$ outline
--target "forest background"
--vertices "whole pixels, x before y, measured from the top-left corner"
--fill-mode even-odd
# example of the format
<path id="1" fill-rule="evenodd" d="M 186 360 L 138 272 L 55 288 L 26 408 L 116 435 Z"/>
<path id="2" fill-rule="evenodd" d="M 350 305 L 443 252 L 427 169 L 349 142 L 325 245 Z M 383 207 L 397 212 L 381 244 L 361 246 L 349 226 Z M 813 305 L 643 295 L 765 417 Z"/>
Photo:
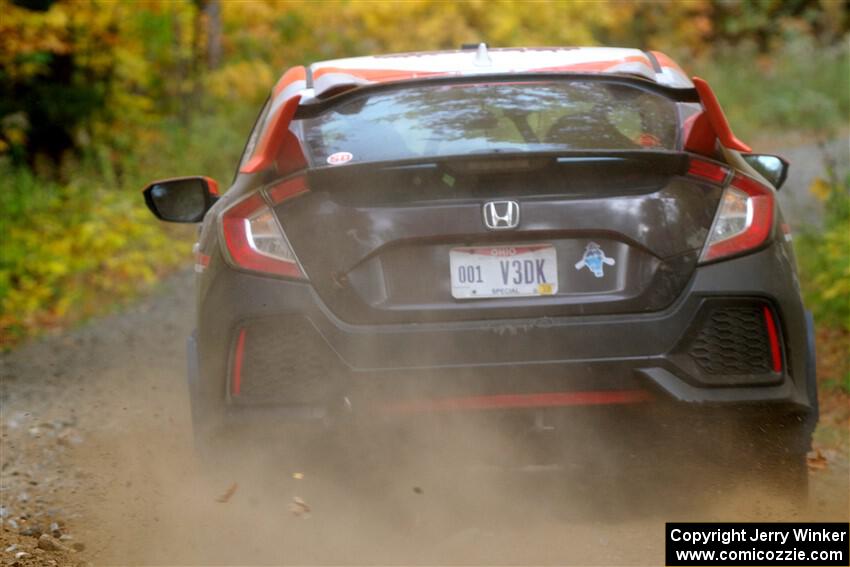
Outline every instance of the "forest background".
<path id="1" fill-rule="evenodd" d="M 453 48 L 482 40 L 493 46 L 609 45 L 661 50 L 713 85 L 738 135 L 757 149 L 813 145 L 821 172 L 809 189 L 823 203 L 821 223 L 797 227 L 795 243 L 805 297 L 818 322 L 819 361 L 822 387 L 845 399 L 850 390 L 850 179 L 838 172 L 847 170 L 846 142 L 850 118 L 850 2 L 835 0 L 697 0 L 670 2 L 473 0 L 452 2 L 433 0 L 382 1 L 162 0 L 0 0 L 0 348 L 8 349 L 38 334 L 56 331 L 118 307 L 153 288 L 164 275 L 189 263 L 194 230 L 157 223 L 145 210 L 139 191 L 151 179 L 194 174 L 207 174 L 227 186 L 255 116 L 274 82 L 287 67 L 336 57 Z M 838 156 L 826 148 L 838 138 Z"/>

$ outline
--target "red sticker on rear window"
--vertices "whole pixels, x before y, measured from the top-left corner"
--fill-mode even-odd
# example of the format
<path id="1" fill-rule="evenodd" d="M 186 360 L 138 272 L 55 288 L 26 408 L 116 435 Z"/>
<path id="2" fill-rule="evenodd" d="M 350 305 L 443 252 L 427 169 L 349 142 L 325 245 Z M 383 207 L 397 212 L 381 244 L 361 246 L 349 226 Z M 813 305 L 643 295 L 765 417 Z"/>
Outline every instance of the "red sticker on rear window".
<path id="1" fill-rule="evenodd" d="M 661 147 L 662 145 L 661 141 L 655 136 L 651 134 L 646 133 L 642 133 L 636 139 L 637 143 L 644 147 Z"/>
<path id="2" fill-rule="evenodd" d="M 349 152 L 337 152 L 327 157 L 327 163 L 331 165 L 338 165 L 343 164 L 353 159 L 353 154 Z"/>

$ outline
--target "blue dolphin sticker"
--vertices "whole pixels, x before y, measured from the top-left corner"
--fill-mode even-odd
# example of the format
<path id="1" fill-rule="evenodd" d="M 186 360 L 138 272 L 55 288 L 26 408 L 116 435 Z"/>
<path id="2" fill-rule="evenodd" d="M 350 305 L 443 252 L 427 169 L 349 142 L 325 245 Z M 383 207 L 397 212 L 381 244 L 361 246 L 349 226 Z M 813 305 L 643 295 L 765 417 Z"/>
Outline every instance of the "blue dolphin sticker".
<path id="1" fill-rule="evenodd" d="M 575 264 L 576 271 L 586 267 L 593 273 L 595 277 L 600 278 L 604 276 L 603 266 L 607 265 L 611 266 L 615 265 L 615 259 L 606 256 L 604 252 L 598 244 L 594 242 L 590 242 L 585 249 L 584 254 L 581 260 Z"/>

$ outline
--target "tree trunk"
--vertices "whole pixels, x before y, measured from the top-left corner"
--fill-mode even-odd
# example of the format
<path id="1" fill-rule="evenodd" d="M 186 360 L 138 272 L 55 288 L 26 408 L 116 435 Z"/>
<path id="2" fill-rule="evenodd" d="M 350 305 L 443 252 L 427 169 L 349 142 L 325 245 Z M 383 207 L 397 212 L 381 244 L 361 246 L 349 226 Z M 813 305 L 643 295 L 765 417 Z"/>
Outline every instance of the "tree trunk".
<path id="1" fill-rule="evenodd" d="M 218 67 L 221 61 L 221 11 L 220 0 L 207 0 L 203 9 L 206 16 L 207 24 L 207 69 L 214 69 Z"/>

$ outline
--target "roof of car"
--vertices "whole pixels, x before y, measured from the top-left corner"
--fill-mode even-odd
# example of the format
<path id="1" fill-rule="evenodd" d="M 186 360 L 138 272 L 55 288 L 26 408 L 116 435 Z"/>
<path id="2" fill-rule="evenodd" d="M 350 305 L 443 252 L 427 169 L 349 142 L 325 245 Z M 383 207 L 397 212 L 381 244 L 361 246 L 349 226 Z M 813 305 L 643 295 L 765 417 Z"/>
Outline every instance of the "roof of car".
<path id="1" fill-rule="evenodd" d="M 483 43 L 476 49 L 411 53 L 345 58 L 314 63 L 307 68 L 295 67 L 286 72 L 274 88 L 274 99 L 284 100 L 296 94 L 302 94 L 301 105 L 338 90 L 373 84 L 436 77 L 523 73 L 586 73 L 636 76 L 670 88 L 693 89 L 693 83 L 677 64 L 663 53 L 629 48 L 581 47 L 511 48 L 488 49 Z"/>
<path id="2" fill-rule="evenodd" d="M 338 93 L 377 84 L 439 78 L 524 74 L 569 73 L 630 77 L 652 82 L 664 88 L 678 90 L 690 97 L 697 97 L 697 86 L 672 59 L 659 51 L 645 51 L 629 48 L 590 47 L 490 48 L 480 43 L 477 48 L 446 51 L 408 53 L 336 59 L 288 69 L 273 88 L 258 144 L 251 159 L 239 171 L 253 173 L 271 165 L 297 111 Z M 717 127 L 703 128 L 707 142 L 713 144 L 714 136 L 720 126 L 727 125 L 721 111 Z M 730 130 L 728 142 L 734 144 Z"/>

